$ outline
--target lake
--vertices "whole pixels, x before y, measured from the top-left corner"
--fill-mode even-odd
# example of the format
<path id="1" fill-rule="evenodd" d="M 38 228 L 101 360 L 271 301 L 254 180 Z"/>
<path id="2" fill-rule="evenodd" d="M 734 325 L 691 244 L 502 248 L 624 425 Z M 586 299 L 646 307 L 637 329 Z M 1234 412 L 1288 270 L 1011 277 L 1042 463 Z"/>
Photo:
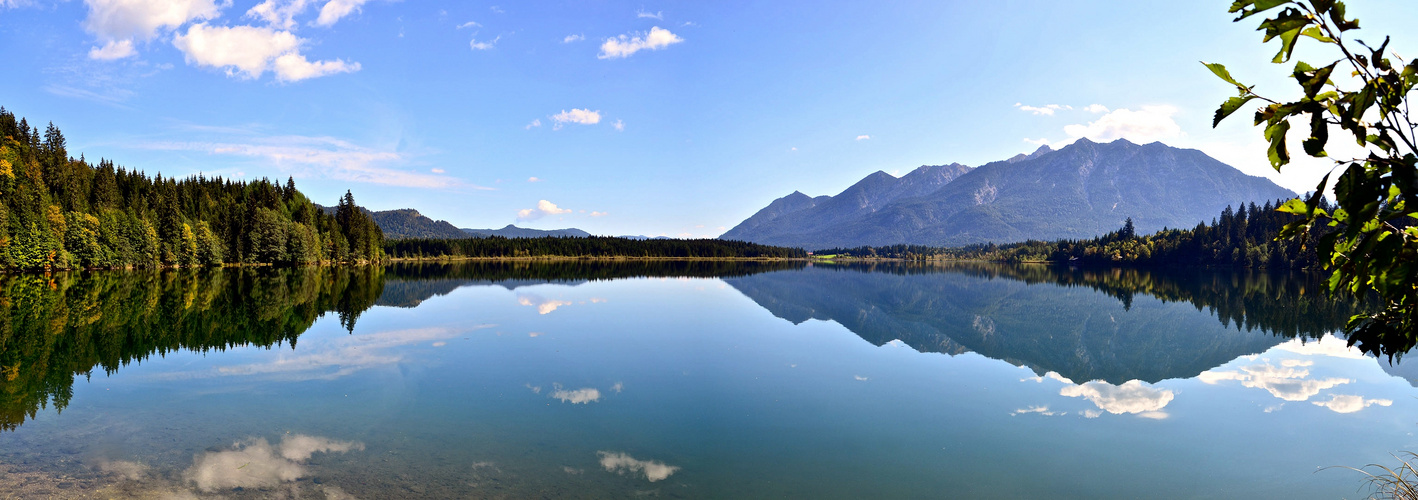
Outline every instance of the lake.
<path id="1" fill-rule="evenodd" d="M 1389 454 L 1418 448 L 1418 367 L 1367 357 L 1334 336 L 1353 308 L 1324 300 L 1321 285 L 1305 275 L 1250 272 L 1098 270 L 965 263 L 941 266 L 694 262 L 496 262 L 355 268 L 245 269 L 0 276 L 0 472 L 0 492 L 36 497 L 575 498 L 1352 498 L 1365 496 L 1359 472 L 1324 467 L 1396 462 Z"/>

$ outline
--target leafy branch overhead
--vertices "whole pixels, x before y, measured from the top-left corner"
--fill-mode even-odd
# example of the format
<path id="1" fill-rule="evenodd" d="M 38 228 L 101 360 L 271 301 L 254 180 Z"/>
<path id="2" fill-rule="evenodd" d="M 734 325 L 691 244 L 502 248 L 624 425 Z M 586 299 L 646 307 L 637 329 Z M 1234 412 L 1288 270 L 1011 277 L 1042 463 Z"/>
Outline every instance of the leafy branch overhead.
<path id="1" fill-rule="evenodd" d="M 1236 0 L 1229 9 L 1239 21 L 1267 13 L 1257 30 L 1264 33 L 1262 44 L 1277 40 L 1280 46 L 1272 63 L 1289 63 L 1301 38 L 1330 48 L 1336 59 L 1320 66 L 1297 60 L 1291 73 L 1301 90 L 1298 100 L 1277 100 L 1257 94 L 1253 87 L 1237 81 L 1223 64 L 1202 62 L 1214 75 L 1237 88 L 1238 95 L 1225 100 L 1215 113 L 1213 127 L 1254 100 L 1262 103 L 1253 116 L 1255 125 L 1264 125 L 1269 161 L 1278 171 L 1292 160 L 1286 142 L 1293 121 L 1308 124 L 1308 136 L 1301 142 L 1305 154 L 1314 157 L 1331 157 L 1326 151 L 1333 125 L 1348 133 L 1367 154 L 1364 158 L 1335 159 L 1335 168 L 1320 181 L 1312 195 L 1284 203 L 1278 210 L 1302 217 L 1286 227 L 1279 237 L 1304 239 L 1317 226 L 1327 227 L 1316 246 L 1331 274 L 1328 283 L 1331 294 L 1360 296 L 1376 294 L 1384 304 L 1377 312 L 1353 316 L 1349 324 L 1350 340 L 1370 352 L 1402 353 L 1397 347 L 1413 344 L 1418 313 L 1418 211 L 1418 177 L 1415 173 L 1418 127 L 1411 116 L 1407 98 L 1418 82 L 1418 61 L 1406 61 L 1389 51 L 1389 37 L 1376 47 L 1346 35 L 1360 28 L 1358 20 L 1347 17 L 1345 3 L 1335 0 Z M 1330 179 L 1338 173 L 1334 184 L 1335 206 L 1329 208 L 1322 200 Z M 1343 82 L 1356 82 L 1357 89 L 1347 90 L 1337 83 L 1335 71 L 1350 72 Z"/>

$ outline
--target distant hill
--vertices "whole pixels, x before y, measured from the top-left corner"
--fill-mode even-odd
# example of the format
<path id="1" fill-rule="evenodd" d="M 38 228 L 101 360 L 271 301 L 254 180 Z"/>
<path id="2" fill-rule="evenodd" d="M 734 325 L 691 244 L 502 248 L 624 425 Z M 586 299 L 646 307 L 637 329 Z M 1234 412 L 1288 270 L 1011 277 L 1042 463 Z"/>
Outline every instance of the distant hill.
<path id="1" fill-rule="evenodd" d="M 551 230 L 542 230 L 522 228 L 510 224 L 500 229 L 478 229 L 458 228 L 443 220 L 435 220 L 423 215 L 414 209 L 400 209 L 374 212 L 365 209 L 380 228 L 386 239 L 408 239 L 413 238 L 448 239 L 484 238 L 492 236 L 511 238 L 564 237 L 587 237 L 592 235 L 588 232 L 574 228 Z M 334 214 L 334 207 L 316 206 L 328 213 Z"/>
<path id="2" fill-rule="evenodd" d="M 371 215 L 386 237 L 390 239 L 421 238 L 441 239 L 468 238 L 467 234 L 446 221 L 440 220 L 436 221 L 424 216 L 414 209 L 399 209 L 386 211 L 372 212 Z"/>
<path id="3" fill-rule="evenodd" d="M 924 166 L 899 179 L 878 170 L 837 195 L 812 198 L 798 192 L 779 198 L 719 238 L 812 249 L 903 244 L 942 246 L 1091 237 L 1117 229 L 1131 216 L 1139 232 L 1148 233 L 1167 227 L 1191 227 L 1214 216 L 1227 206 L 1291 197 L 1295 194 L 1263 178 L 1247 175 L 1196 150 L 1174 148 L 1158 142 L 1140 146 L 1124 140 L 1103 144 L 1082 139 L 1057 151 L 1046 148 L 972 169 L 962 165 Z"/>
<path id="4" fill-rule="evenodd" d="M 493 236 L 499 236 L 509 238 L 570 237 L 588 237 L 592 235 L 588 232 L 574 228 L 551 230 L 542 230 L 523 228 L 510 224 L 500 229 L 474 229 L 464 228 L 460 230 L 464 233 L 464 237 L 476 237 L 481 238 Z"/>

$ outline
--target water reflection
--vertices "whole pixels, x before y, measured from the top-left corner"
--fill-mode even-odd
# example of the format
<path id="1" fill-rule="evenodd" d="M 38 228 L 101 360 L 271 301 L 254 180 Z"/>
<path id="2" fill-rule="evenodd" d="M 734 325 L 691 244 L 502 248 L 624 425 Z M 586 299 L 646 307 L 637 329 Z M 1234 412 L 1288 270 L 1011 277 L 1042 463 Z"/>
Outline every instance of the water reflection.
<path id="1" fill-rule="evenodd" d="M 1292 492 L 1348 479 L 1310 478 L 1314 466 L 1369 461 L 1404 439 L 1413 388 L 1397 379 L 1413 366 L 1376 363 L 1327 335 L 1349 316 L 1349 305 L 1325 303 L 1303 276 L 1233 273 L 1098 272 L 1030 266 L 837 266 L 792 264 L 523 262 L 395 266 L 360 270 L 303 269 L 19 276 L 0 279 L 0 400 L 15 432 L 0 433 L 1 491 L 40 469 L 53 481 L 23 494 L 48 496 L 78 475 L 74 489 L 108 496 L 359 497 L 627 497 L 637 493 L 708 497 L 920 497 L 944 490 L 971 497 L 1136 497 L 1162 491 L 1174 496 L 1276 496 L 1245 489 L 1255 478 L 1225 476 L 1236 471 L 1293 481 Z M 1009 471 L 1036 470 L 1037 479 L 1021 483 Z M 76 381 L 99 368 L 118 376 Z M 234 351 L 200 357 L 177 351 Z M 1195 467 L 1174 471 L 1175 460 L 1188 460 Z M 64 416 L 37 408 L 66 405 Z"/>
<path id="2" fill-rule="evenodd" d="M 948 266 L 819 266 L 792 273 L 770 273 L 723 279 L 776 316 L 798 324 L 811 319 L 836 321 L 872 344 L 883 345 L 898 339 L 920 352 L 955 354 L 973 352 L 1031 368 L 1039 375 L 1055 372 L 1070 380 L 1107 382 L 1116 386 L 1134 380 L 1152 383 L 1166 379 L 1189 378 L 1241 356 L 1259 353 L 1292 337 L 1317 339 L 1342 327 L 1353 308 L 1315 295 L 1315 284 L 1305 275 L 1290 274 L 1197 272 L 1169 273 L 1128 270 L 1091 271 L 1043 266 L 1010 266 L 968 263 Z"/>
<path id="3" fill-rule="evenodd" d="M 346 328 L 352 329 L 359 315 L 376 301 L 382 288 L 383 272 L 377 268 L 336 269 L 324 268 L 293 269 L 238 269 L 190 271 L 70 273 L 47 275 L 17 275 L 0 277 L 0 406 L 0 429 L 12 430 L 50 404 L 59 411 L 70 403 L 75 375 L 89 375 L 97 368 L 109 374 L 128 364 L 178 350 L 209 351 L 249 345 L 268 347 L 287 344 L 294 348 L 298 337 L 324 314 L 335 313 Z"/>
<path id="4" fill-rule="evenodd" d="M 781 319 L 799 323 L 812 319 L 836 321 L 874 345 L 899 342 L 921 352 L 956 354 L 972 351 L 1070 381 L 1065 395 L 1087 399 L 1108 413 L 1157 414 L 1173 396 L 1148 385 L 1164 379 L 1196 377 L 1212 385 L 1230 381 L 1265 390 L 1286 401 L 1304 401 L 1320 392 L 1349 382 L 1346 378 L 1312 378 L 1302 365 L 1258 363 L 1225 371 L 1208 371 L 1235 358 L 1264 351 L 1292 337 L 1316 339 L 1341 326 L 1352 308 L 1316 297 L 1316 285 L 1303 275 L 1217 272 L 1158 273 L 1134 270 L 1092 271 L 1049 267 L 972 264 L 927 267 L 890 264 L 859 266 L 806 266 L 801 263 L 727 262 L 558 261 L 396 265 L 385 268 L 234 269 L 195 271 L 81 273 L 0 277 L 0 429 L 11 430 L 49 404 L 61 411 L 70 401 L 74 378 L 99 368 L 108 373 L 149 356 L 183 349 L 207 352 L 245 345 L 294 347 L 300 334 L 326 313 L 335 313 L 350 332 L 362 312 L 374 305 L 410 308 L 462 287 L 496 285 L 512 290 L 548 283 L 568 284 L 638 276 L 718 277 Z M 391 348 L 426 342 L 438 346 L 481 325 L 461 329 L 431 328 L 361 334 L 266 362 L 166 374 L 168 378 L 242 376 L 284 380 L 331 379 L 404 360 Z M 517 302 L 545 315 L 574 302 L 518 290 Z M 601 399 L 599 388 L 558 389 L 550 393 L 562 402 L 585 404 Z M 1383 401 L 1345 398 L 1330 401 L 1330 408 L 1363 408 Z"/>

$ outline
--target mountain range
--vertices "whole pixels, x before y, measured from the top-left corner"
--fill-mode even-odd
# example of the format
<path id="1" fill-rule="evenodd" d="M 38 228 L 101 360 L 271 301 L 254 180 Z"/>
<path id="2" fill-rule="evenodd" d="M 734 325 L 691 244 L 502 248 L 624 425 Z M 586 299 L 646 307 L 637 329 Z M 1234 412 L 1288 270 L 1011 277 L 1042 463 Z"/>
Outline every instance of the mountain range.
<path id="1" fill-rule="evenodd" d="M 810 197 L 798 191 L 778 199 L 719 237 L 723 239 L 814 249 L 905 244 L 943 246 L 1092 237 L 1119 229 L 1130 216 L 1139 232 L 1150 233 L 1166 227 L 1190 227 L 1214 217 L 1227 206 L 1295 197 L 1294 193 L 1260 177 L 1249 176 L 1196 150 L 1170 147 L 1159 142 L 1139 145 L 1121 139 L 1107 144 L 1081 139 L 1056 151 L 1044 145 L 1035 152 L 973 168 L 958 164 L 923 166 L 899 178 L 878 170 L 835 196 Z"/>
<path id="2" fill-rule="evenodd" d="M 583 237 L 592 236 L 588 232 L 574 228 L 550 230 L 543 230 L 523 228 L 510 224 L 500 229 L 481 229 L 459 228 L 444 220 L 435 220 L 423 215 L 414 209 L 397 209 L 384 211 L 369 211 L 372 218 L 380 228 L 386 239 L 405 239 L 412 238 L 445 239 L 482 238 L 496 236 L 510 238 L 568 237 Z M 322 208 L 333 213 L 333 208 L 323 206 Z"/>

